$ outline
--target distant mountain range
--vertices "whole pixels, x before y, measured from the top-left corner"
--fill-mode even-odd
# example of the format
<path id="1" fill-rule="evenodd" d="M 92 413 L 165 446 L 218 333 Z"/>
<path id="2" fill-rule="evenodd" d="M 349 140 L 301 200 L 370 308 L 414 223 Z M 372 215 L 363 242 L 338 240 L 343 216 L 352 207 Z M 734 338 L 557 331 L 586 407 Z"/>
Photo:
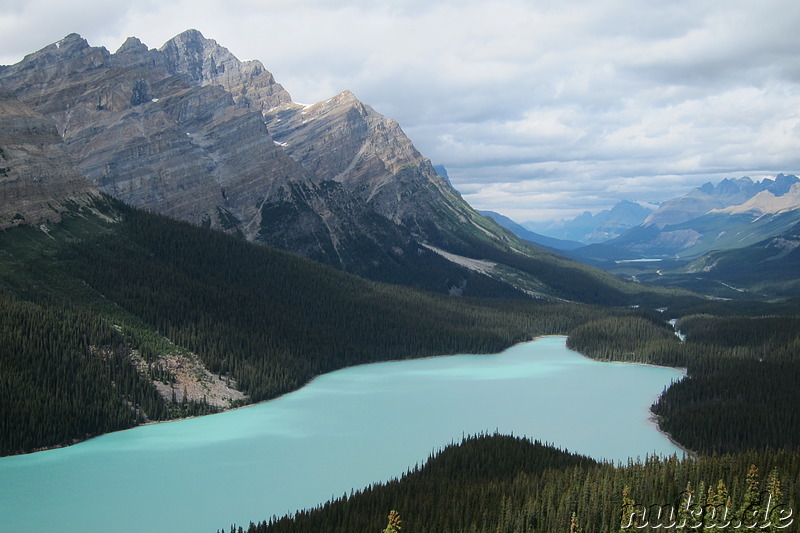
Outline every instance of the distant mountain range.
<path id="1" fill-rule="evenodd" d="M 556 222 L 519 224 L 497 213 L 485 212 L 521 238 L 558 250 L 565 255 L 624 277 L 651 284 L 680 287 L 724 297 L 775 297 L 800 295 L 799 257 L 794 252 L 800 220 L 800 177 L 779 173 L 775 178 L 755 181 L 748 177 L 725 179 L 717 184 L 707 183 L 682 196 L 665 201 L 653 213 L 636 203 L 624 201 L 596 215 L 587 212 L 573 219 Z M 582 246 L 574 241 L 552 240 L 554 234 L 594 243 Z M 531 231 L 531 227 L 548 232 L 548 236 Z"/>
<path id="2" fill-rule="evenodd" d="M 625 231 L 642 223 L 653 210 L 650 208 L 634 202 L 623 200 L 614 205 L 612 209 L 601 211 L 594 215 L 587 211 L 575 218 L 557 221 L 535 222 L 526 222 L 521 225 L 529 230 L 549 237 L 586 244 L 601 242 L 611 239 L 620 235 Z"/>
<path id="3" fill-rule="evenodd" d="M 599 261 L 646 258 L 689 260 L 714 250 L 742 248 L 783 233 L 800 221 L 800 189 L 797 185 L 800 180 L 797 176 L 780 174 L 776 178 L 754 182 L 751 178 L 726 179 L 715 185 L 708 183 L 682 196 L 665 202 L 641 224 L 628 230 L 616 238 L 577 250 L 575 257 Z"/>
<path id="4" fill-rule="evenodd" d="M 611 272 L 650 284 L 685 288 L 723 298 L 776 298 L 800 295 L 800 257 L 794 251 L 797 243 L 800 220 L 800 179 L 793 175 L 779 174 L 774 180 L 766 179 L 756 182 L 749 178 L 727 179 L 715 185 L 708 183 L 681 197 L 665 202 L 639 226 L 632 228 L 617 238 L 568 252 L 574 258 L 602 267 Z"/>
<path id="5" fill-rule="evenodd" d="M 501 214 L 491 211 L 478 211 L 482 214 L 493 219 L 502 226 L 511 231 L 519 237 L 529 242 L 550 248 L 556 250 L 572 250 L 584 246 L 581 242 L 565 240 L 555 238 L 537 233 L 526 228 Z"/>
<path id="6" fill-rule="evenodd" d="M 79 185 L 80 194 L 106 193 L 133 206 L 237 235 L 252 242 L 278 247 L 367 278 L 447 293 L 482 296 L 626 302 L 632 290 L 612 277 L 534 246 L 473 210 L 450 185 L 444 169 L 437 169 L 419 153 L 394 120 L 384 117 L 347 91 L 312 105 L 297 104 L 259 61 L 241 62 L 226 49 L 195 30 L 188 30 L 152 50 L 132 36 L 114 53 L 90 45 L 76 33 L 25 57 L 20 63 L 0 68 L 0 83 L 8 106 L 27 121 L 25 127 L 49 132 L 51 148 L 37 148 L 52 166 L 71 168 L 71 180 L 84 175 L 92 185 Z M 33 151 L 9 167 L 4 163 L 15 156 L 14 140 L 9 140 L 8 157 L 3 154 L 3 197 L 16 200 L 4 204 L 0 226 L 57 219 L 61 199 L 74 197 L 70 184 L 40 186 Z M 38 189 L 48 191 L 38 200 L 31 194 Z M 58 157 L 69 160 L 69 165 L 58 164 Z"/>

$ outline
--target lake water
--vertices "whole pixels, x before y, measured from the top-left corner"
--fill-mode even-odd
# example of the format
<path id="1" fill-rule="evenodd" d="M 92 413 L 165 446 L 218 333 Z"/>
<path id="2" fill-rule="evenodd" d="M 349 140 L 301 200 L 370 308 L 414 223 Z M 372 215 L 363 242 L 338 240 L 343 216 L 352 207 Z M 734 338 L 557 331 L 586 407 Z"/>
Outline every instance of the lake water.
<path id="1" fill-rule="evenodd" d="M 321 376 L 301 390 L 267 403 L 216 415 L 116 432 L 71 447 L 0 459 L 0 531 L 45 532 L 213 532 L 234 522 L 240 525 L 316 505 L 350 490 L 399 476 L 434 451 L 469 434 L 489 431 L 528 436 L 598 458 L 620 460 L 650 454 L 681 453 L 649 420 L 649 407 L 664 387 L 683 376 L 678 370 L 626 364 L 595 362 L 565 348 L 565 337 L 547 337 L 511 348 L 501 354 L 456 356 L 359 366 Z"/>

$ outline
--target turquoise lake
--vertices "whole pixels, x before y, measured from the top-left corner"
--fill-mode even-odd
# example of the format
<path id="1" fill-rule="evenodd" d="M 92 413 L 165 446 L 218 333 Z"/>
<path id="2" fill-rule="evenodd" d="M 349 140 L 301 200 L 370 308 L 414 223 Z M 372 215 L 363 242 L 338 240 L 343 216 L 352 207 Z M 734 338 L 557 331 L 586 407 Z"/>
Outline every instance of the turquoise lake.
<path id="1" fill-rule="evenodd" d="M 638 365 L 595 362 L 565 348 L 565 337 L 545 337 L 494 355 L 463 355 L 359 366 L 320 376 L 302 389 L 272 401 L 216 415 L 142 427 L 103 436 L 71 447 L 0 459 L 0 531 L 83 533 L 214 532 L 235 523 L 243 525 L 317 504 L 370 484 L 397 477 L 442 447 L 472 433 L 489 432 L 524 435 L 597 458 L 625 461 L 628 457 L 681 453 L 649 420 L 649 407 L 666 386 L 684 376 L 679 370 Z"/>

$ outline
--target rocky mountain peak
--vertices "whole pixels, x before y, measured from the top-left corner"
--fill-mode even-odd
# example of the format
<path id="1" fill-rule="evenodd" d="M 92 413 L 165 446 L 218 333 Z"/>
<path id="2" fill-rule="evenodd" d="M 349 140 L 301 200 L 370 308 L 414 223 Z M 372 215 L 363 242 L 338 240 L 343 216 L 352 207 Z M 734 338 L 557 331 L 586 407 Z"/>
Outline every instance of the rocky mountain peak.
<path id="1" fill-rule="evenodd" d="M 144 53 L 148 52 L 148 48 L 142 41 L 135 37 L 128 37 L 124 43 L 120 47 L 115 54 L 137 54 Z"/>
<path id="2" fill-rule="evenodd" d="M 220 60 L 224 63 L 227 59 L 229 63 L 232 55 L 212 40 L 206 40 L 198 30 L 188 30 L 168 40 L 159 50 L 165 57 L 166 63 L 171 72 L 179 74 L 198 85 L 205 85 L 214 82 L 219 73 L 216 62 Z M 221 70 L 224 72 L 224 65 Z"/>
<path id="3" fill-rule="evenodd" d="M 796 183 L 800 182 L 800 178 L 794 175 L 786 175 L 782 173 L 779 173 L 772 182 L 767 185 L 766 189 L 778 197 L 782 196 L 791 190 Z"/>
<path id="4" fill-rule="evenodd" d="M 219 45 L 215 40 L 205 38 L 198 30 L 190 29 L 176 36 L 163 45 L 160 49 L 170 73 L 181 75 L 191 83 L 199 86 L 220 85 L 230 92 L 239 106 L 263 112 L 290 102 L 292 98 L 259 61 L 240 61 L 226 48 Z"/>
<path id="5" fill-rule="evenodd" d="M 685 195 L 665 202 L 653 213 L 646 219 L 645 224 L 662 227 L 689 221 L 713 210 L 718 210 L 733 206 L 742 204 L 760 192 L 766 190 L 775 183 L 771 180 L 754 181 L 749 177 L 745 176 L 737 179 L 725 178 L 715 185 L 709 182 Z M 778 185 L 779 189 L 786 185 Z"/>
<path id="6" fill-rule="evenodd" d="M 329 99 L 309 106 L 296 105 L 275 110 L 266 115 L 268 126 L 275 139 L 285 145 L 286 151 L 307 168 L 323 179 L 332 179 L 347 184 L 359 184 L 373 191 L 375 187 L 382 188 L 390 182 L 389 176 L 397 174 L 401 168 L 425 166 L 426 178 L 441 179 L 427 160 L 422 157 L 402 130 L 397 122 L 378 113 L 371 107 L 363 103 L 350 91 L 344 91 Z"/>
<path id="7" fill-rule="evenodd" d="M 86 49 L 91 47 L 83 37 L 76 33 L 72 33 L 55 43 L 55 48 L 64 53 L 69 53 Z"/>
<path id="8" fill-rule="evenodd" d="M 344 105 L 348 104 L 355 105 L 363 105 L 361 101 L 356 97 L 356 95 L 349 90 L 344 90 L 332 98 L 328 101 L 336 105 Z"/>
<path id="9" fill-rule="evenodd" d="M 781 191 L 781 194 L 776 194 L 769 190 L 764 190 L 755 195 L 747 201 L 741 204 L 728 207 L 724 209 L 712 212 L 730 213 L 733 214 L 750 213 L 754 216 L 761 216 L 765 214 L 773 214 L 800 209 L 800 182 L 795 182 L 787 191 Z"/>
<path id="10" fill-rule="evenodd" d="M 61 40 L 27 56 L 21 62 L 3 69 L 4 73 L 17 73 L 28 78 L 28 82 L 32 85 L 47 84 L 63 78 L 74 72 L 83 72 L 108 65 L 110 53 L 104 47 L 91 47 L 86 40 L 76 33 L 71 33 Z"/>

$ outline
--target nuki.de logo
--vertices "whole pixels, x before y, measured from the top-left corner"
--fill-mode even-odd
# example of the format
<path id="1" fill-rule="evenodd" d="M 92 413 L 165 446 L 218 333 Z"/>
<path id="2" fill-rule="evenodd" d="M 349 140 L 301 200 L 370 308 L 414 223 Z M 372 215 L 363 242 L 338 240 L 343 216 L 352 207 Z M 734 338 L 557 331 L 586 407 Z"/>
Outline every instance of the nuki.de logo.
<path id="1" fill-rule="evenodd" d="M 623 511 L 622 530 L 632 530 L 649 528 L 654 529 L 700 530 L 705 529 L 728 530 L 743 530 L 772 531 L 772 529 L 784 529 L 793 524 L 793 510 L 783 504 L 775 505 L 772 495 L 767 491 L 762 491 L 759 496 L 759 502 L 737 512 L 724 504 L 701 504 L 696 502 L 693 495 L 685 491 L 680 494 L 683 503 L 676 509 L 675 504 L 645 506 L 641 504 L 626 505 Z"/>
<path id="2" fill-rule="evenodd" d="M 710 488 L 706 491 L 703 485 L 695 492 L 689 483 L 687 489 L 680 493 L 675 503 L 663 505 L 656 504 L 646 505 L 631 500 L 628 487 L 623 490 L 623 497 L 620 530 L 625 531 L 664 529 L 671 530 L 732 532 L 733 531 L 749 531 L 772 532 L 785 530 L 794 523 L 793 509 L 781 501 L 782 495 L 777 471 L 773 471 L 764 490 L 759 490 L 756 467 L 752 465 L 747 477 L 745 492 L 739 505 L 735 505 L 724 483 L 720 481 L 716 488 Z"/>

